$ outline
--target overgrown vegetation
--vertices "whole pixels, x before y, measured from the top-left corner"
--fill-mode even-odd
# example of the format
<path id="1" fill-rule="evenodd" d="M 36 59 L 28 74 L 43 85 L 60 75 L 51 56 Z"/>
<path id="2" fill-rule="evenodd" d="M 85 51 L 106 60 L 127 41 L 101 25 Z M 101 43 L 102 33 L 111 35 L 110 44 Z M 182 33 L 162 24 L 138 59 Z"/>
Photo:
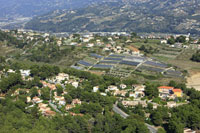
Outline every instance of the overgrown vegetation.
<path id="1" fill-rule="evenodd" d="M 199 50 L 194 54 L 193 55 L 191 59 L 193 61 L 200 62 L 200 50 Z"/>

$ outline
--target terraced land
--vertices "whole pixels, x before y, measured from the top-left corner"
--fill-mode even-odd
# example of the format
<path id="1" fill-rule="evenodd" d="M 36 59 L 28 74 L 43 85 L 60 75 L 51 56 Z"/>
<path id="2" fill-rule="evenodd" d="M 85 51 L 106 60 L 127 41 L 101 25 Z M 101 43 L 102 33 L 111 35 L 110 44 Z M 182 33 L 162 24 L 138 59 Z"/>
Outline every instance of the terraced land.
<path id="1" fill-rule="evenodd" d="M 171 48 L 167 46 L 158 46 L 158 51 L 160 51 L 154 54 L 153 53 L 153 57 L 154 57 L 160 60 L 165 61 L 169 60 L 174 59 L 181 54 L 182 50 L 183 49 L 177 48 Z"/>
<path id="2" fill-rule="evenodd" d="M 166 77 L 183 78 L 183 75 L 181 71 L 177 70 L 166 63 L 160 62 L 151 58 L 146 57 L 142 56 L 134 55 L 114 54 L 111 54 L 105 57 L 100 55 L 94 54 L 90 55 L 90 56 L 85 58 L 77 63 L 79 65 L 76 67 L 81 67 L 85 68 L 86 71 L 90 70 L 99 72 L 100 71 L 106 72 L 106 74 L 123 78 L 131 76 L 132 74 L 136 74 L 137 75 L 142 76 L 148 79 L 157 79 L 162 77 Z M 164 76 L 160 76 L 161 75 L 162 75 Z"/>

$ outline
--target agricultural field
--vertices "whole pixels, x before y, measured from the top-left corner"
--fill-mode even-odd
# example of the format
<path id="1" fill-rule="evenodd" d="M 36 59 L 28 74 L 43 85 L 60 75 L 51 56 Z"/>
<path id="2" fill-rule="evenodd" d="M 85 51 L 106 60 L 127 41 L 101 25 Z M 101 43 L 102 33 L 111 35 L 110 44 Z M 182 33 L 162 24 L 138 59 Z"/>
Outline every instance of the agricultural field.
<path id="1" fill-rule="evenodd" d="M 105 56 L 94 54 L 90 54 L 89 56 L 77 62 L 77 67 L 81 67 L 85 69 L 87 71 L 89 70 L 93 72 L 102 72 L 107 75 L 124 78 L 129 77 L 135 77 L 140 78 L 142 82 L 143 81 L 145 82 L 149 80 L 159 81 L 160 80 L 166 81 L 174 79 L 180 80 L 184 80 L 184 76 L 182 72 L 178 69 L 177 69 L 166 63 L 161 62 L 152 58 L 147 57 L 143 56 L 135 55 L 115 54 L 111 54 L 107 56 Z"/>

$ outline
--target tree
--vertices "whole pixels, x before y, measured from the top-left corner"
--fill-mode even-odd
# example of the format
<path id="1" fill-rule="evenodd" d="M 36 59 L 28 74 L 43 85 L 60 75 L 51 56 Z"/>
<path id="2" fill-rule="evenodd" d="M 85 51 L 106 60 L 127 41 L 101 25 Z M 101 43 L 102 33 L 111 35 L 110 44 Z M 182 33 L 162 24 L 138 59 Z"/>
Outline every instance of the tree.
<path id="1" fill-rule="evenodd" d="M 38 92 L 36 88 L 32 88 L 30 91 L 31 95 L 31 99 L 32 98 L 38 95 Z"/>
<path id="2" fill-rule="evenodd" d="M 175 41 L 181 43 L 185 43 L 186 41 L 186 37 L 184 36 L 181 36 L 177 37 Z"/>
<path id="3" fill-rule="evenodd" d="M 103 41 L 104 43 L 108 43 L 109 41 L 107 37 L 103 37 Z"/>
<path id="4" fill-rule="evenodd" d="M 197 43 L 198 44 L 200 44 L 200 38 Z"/>
<path id="5" fill-rule="evenodd" d="M 0 63 L 5 63 L 6 60 L 5 57 L 1 56 L 0 57 Z"/>
<path id="6" fill-rule="evenodd" d="M 85 104 L 86 103 L 82 104 L 82 105 L 80 109 L 80 113 L 88 113 L 92 115 L 94 115 L 98 113 L 101 113 L 102 112 L 102 108 L 99 103 L 93 103 Z"/>
<path id="7" fill-rule="evenodd" d="M 60 73 L 60 68 L 57 66 L 53 66 L 54 74 L 56 75 Z"/>
<path id="8" fill-rule="evenodd" d="M 136 38 L 137 37 L 137 33 L 133 32 L 132 31 L 131 36 L 132 38 Z"/>
<path id="9" fill-rule="evenodd" d="M 190 114 L 190 116 L 188 118 L 188 123 L 189 127 L 191 127 L 193 129 L 198 129 L 196 130 L 200 129 L 200 118 L 199 114 L 195 113 L 194 113 Z"/>
<path id="10" fill-rule="evenodd" d="M 193 61 L 200 62 L 200 50 L 199 50 L 194 54 L 193 55 L 191 59 Z"/>
<path id="11" fill-rule="evenodd" d="M 142 45 L 139 49 L 139 50 L 144 51 L 146 50 L 144 49 L 146 49 L 144 45 Z"/>
<path id="12" fill-rule="evenodd" d="M 154 124 L 154 125 L 158 126 L 162 125 L 163 122 L 162 115 L 160 112 L 155 112 L 153 113 L 152 113 L 151 117 L 152 121 Z"/>
<path id="13" fill-rule="evenodd" d="M 129 79 L 126 79 L 122 81 L 124 84 L 132 86 L 133 84 L 137 84 L 138 82 L 136 80 L 128 78 Z"/>
<path id="14" fill-rule="evenodd" d="M 159 128 L 157 133 L 166 133 L 166 132 L 163 128 Z"/>
<path id="15" fill-rule="evenodd" d="M 167 43 L 171 45 L 175 44 L 175 40 L 173 36 L 171 36 L 167 41 Z"/>
<path id="16" fill-rule="evenodd" d="M 6 93 L 8 90 L 13 89 L 11 88 L 18 85 L 22 85 L 23 83 L 21 75 L 18 73 L 12 73 L 8 75 L 8 77 L 3 78 L 0 82 L 0 84 L 1 92 Z"/>
<path id="17" fill-rule="evenodd" d="M 71 96 L 67 94 L 64 95 L 64 96 L 66 103 L 71 104 L 72 100 L 73 100 Z"/>
<path id="18" fill-rule="evenodd" d="M 63 92 L 63 87 L 60 85 L 56 85 L 56 87 L 57 95 L 60 96 Z"/>
<path id="19" fill-rule="evenodd" d="M 174 117 L 172 117 L 169 121 L 168 125 L 168 129 L 170 133 L 183 133 L 184 126 L 180 120 Z"/>
<path id="20" fill-rule="evenodd" d="M 47 86 L 46 88 L 42 88 L 41 93 L 41 95 L 42 99 L 46 100 L 50 100 L 50 90 Z"/>
<path id="21" fill-rule="evenodd" d="M 146 40 L 145 38 L 144 43 L 148 43 L 149 42 L 147 38 Z"/>
<path id="22" fill-rule="evenodd" d="M 31 66 L 30 70 L 31 76 L 39 76 L 39 71 L 40 73 L 39 66 L 38 65 L 34 65 L 32 66 Z"/>
<path id="23" fill-rule="evenodd" d="M 170 81 L 169 84 L 169 86 L 176 87 L 176 82 L 174 81 Z"/>
<path id="24" fill-rule="evenodd" d="M 158 97 L 159 93 L 157 87 L 157 85 L 153 84 L 146 84 L 145 93 L 146 97 L 147 95 L 149 99 L 150 97 L 150 99 Z"/>
<path id="25" fill-rule="evenodd" d="M 149 111 L 153 110 L 153 104 L 152 103 L 148 103 L 147 107 Z"/>

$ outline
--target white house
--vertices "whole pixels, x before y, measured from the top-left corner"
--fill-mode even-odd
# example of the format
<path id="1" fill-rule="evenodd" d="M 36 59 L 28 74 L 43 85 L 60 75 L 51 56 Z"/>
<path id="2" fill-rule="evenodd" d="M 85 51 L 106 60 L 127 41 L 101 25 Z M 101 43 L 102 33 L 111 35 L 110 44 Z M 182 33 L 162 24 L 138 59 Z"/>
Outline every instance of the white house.
<path id="1" fill-rule="evenodd" d="M 127 86 L 124 84 L 120 84 L 120 88 L 123 89 L 125 89 Z"/>
<path id="2" fill-rule="evenodd" d="M 109 86 L 108 87 L 105 91 L 105 92 L 114 91 L 118 90 L 117 86 L 111 85 Z"/>
<path id="3" fill-rule="evenodd" d="M 81 103 L 81 100 L 77 99 L 73 99 L 71 105 L 81 105 L 82 101 Z"/>
<path id="4" fill-rule="evenodd" d="M 93 92 L 97 92 L 99 90 L 99 86 L 95 86 L 94 88 L 93 86 Z"/>
<path id="5" fill-rule="evenodd" d="M 79 43 L 73 42 L 71 42 L 70 45 L 73 46 L 77 45 Z"/>
<path id="6" fill-rule="evenodd" d="M 113 91 L 118 90 L 117 86 L 110 85 L 109 87 L 108 85 L 108 90 Z"/>
<path id="7" fill-rule="evenodd" d="M 33 97 L 32 101 L 35 103 L 40 103 L 44 101 L 42 100 L 38 97 Z"/>
<path id="8" fill-rule="evenodd" d="M 130 92 L 129 95 L 129 97 L 134 97 L 135 99 L 136 96 L 134 92 Z"/>
<path id="9" fill-rule="evenodd" d="M 61 46 L 62 45 L 62 41 L 60 40 L 58 40 L 57 43 L 58 46 Z"/>
<path id="10" fill-rule="evenodd" d="M 23 77 L 25 77 L 30 76 L 31 72 L 30 74 L 30 70 L 22 70 L 21 68 L 20 72 Z"/>
<path id="11" fill-rule="evenodd" d="M 60 83 L 61 82 L 65 80 L 69 80 L 69 75 L 64 73 L 59 73 L 58 76 L 55 77 L 56 81 Z"/>
<path id="12" fill-rule="evenodd" d="M 31 102 L 31 97 L 29 95 L 27 98 L 27 103 Z"/>
<path id="13" fill-rule="evenodd" d="M 87 43 L 87 47 L 93 47 L 95 45 L 93 43 L 89 43 L 88 45 Z"/>
<path id="14" fill-rule="evenodd" d="M 65 97 L 58 96 L 54 96 L 55 101 L 58 102 L 59 105 L 65 105 L 66 103 L 65 99 L 63 98 Z"/>
<path id="15" fill-rule="evenodd" d="M 123 90 L 117 90 L 113 92 L 114 97 L 115 96 L 119 95 L 125 97 L 127 93 L 127 91 Z"/>
<path id="16" fill-rule="evenodd" d="M 11 73 L 15 73 L 15 71 L 11 69 L 10 69 L 6 72 Z"/>
<path id="17" fill-rule="evenodd" d="M 73 82 L 72 85 L 73 86 L 76 88 L 78 88 L 79 84 L 79 82 Z"/>
<path id="18" fill-rule="evenodd" d="M 59 101 L 58 104 L 61 105 L 65 105 L 66 103 L 67 102 L 63 99 Z"/>
<path id="19" fill-rule="evenodd" d="M 85 43 L 89 42 L 91 40 L 88 38 L 84 38 L 83 41 Z"/>
<path id="20" fill-rule="evenodd" d="M 133 85 L 135 91 L 145 91 L 145 87 L 147 86 L 143 85 Z"/>
<path id="21" fill-rule="evenodd" d="M 167 107 L 171 108 L 176 107 L 176 102 L 172 101 L 168 102 L 167 103 Z"/>
<path id="22" fill-rule="evenodd" d="M 195 133 L 197 132 L 193 130 L 188 128 L 184 128 L 184 133 Z"/>
<path id="23" fill-rule="evenodd" d="M 106 93 L 100 93 L 100 95 L 104 96 L 108 96 L 107 95 Z"/>
<path id="24" fill-rule="evenodd" d="M 160 43 L 163 44 L 167 44 L 167 40 L 161 40 Z"/>

